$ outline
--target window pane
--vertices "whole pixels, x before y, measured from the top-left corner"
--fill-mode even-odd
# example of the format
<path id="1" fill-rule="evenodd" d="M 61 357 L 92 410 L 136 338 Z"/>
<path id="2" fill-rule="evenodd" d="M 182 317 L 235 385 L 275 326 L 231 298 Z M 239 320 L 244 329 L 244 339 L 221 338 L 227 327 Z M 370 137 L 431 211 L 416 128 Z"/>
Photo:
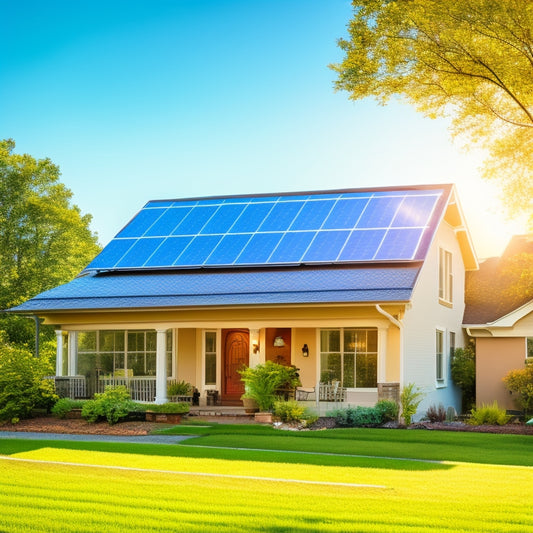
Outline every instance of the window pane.
<path id="1" fill-rule="evenodd" d="M 356 387 L 369 388 L 373 388 L 377 387 L 377 354 L 357 354 L 356 375 Z"/>
<path id="2" fill-rule="evenodd" d="M 96 332 L 78 332 L 78 352 L 96 352 Z"/>
<path id="3" fill-rule="evenodd" d="M 212 353 L 216 352 L 216 332 L 206 332 L 205 335 L 205 349 L 206 353 Z"/>
<path id="4" fill-rule="evenodd" d="M 152 376 L 156 375 L 156 357 L 155 353 L 147 353 L 146 356 L 146 374 L 144 374 L 148 376 Z"/>
<path id="5" fill-rule="evenodd" d="M 340 352 L 340 330 L 322 330 L 321 333 L 321 352 Z"/>
<path id="6" fill-rule="evenodd" d="M 527 352 L 526 356 L 529 358 L 533 358 L 533 338 L 527 338 Z"/>
<path id="7" fill-rule="evenodd" d="M 348 352 L 353 353 L 356 351 L 356 330 L 344 330 L 344 352 Z"/>
<path id="8" fill-rule="evenodd" d="M 377 346 L 378 342 L 377 340 L 378 338 L 377 329 L 369 329 L 371 330 L 367 330 L 367 352 L 370 352 L 377 353 L 378 349 Z"/>
<path id="9" fill-rule="evenodd" d="M 148 352 L 152 351 L 155 352 L 156 350 L 156 332 L 154 331 L 147 331 L 146 334 L 146 351 Z"/>
<path id="10" fill-rule="evenodd" d="M 333 380 L 342 380 L 341 371 L 341 353 L 325 354 L 321 354 L 321 374 L 320 381 L 325 383 L 330 382 Z"/>
<path id="11" fill-rule="evenodd" d="M 206 353 L 205 358 L 205 385 L 212 385 L 216 384 L 216 353 Z"/>
<path id="12" fill-rule="evenodd" d="M 355 362 L 355 354 L 346 354 L 345 352 L 344 357 L 343 367 L 344 373 L 342 386 L 347 387 L 354 387 Z"/>

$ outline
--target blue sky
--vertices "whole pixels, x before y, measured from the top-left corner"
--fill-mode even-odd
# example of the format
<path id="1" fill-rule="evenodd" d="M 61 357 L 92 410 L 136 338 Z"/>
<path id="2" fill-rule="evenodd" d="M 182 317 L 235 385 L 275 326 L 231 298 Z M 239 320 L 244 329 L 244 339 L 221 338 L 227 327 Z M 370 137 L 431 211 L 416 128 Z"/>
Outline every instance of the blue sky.
<path id="1" fill-rule="evenodd" d="M 496 187 L 479 179 L 480 153 L 464 153 L 450 139 L 445 120 L 428 120 L 406 105 L 394 103 L 382 108 L 371 100 L 352 102 L 345 93 L 333 91 L 334 74 L 327 65 L 343 59 L 335 40 L 345 35 L 352 9 L 348 0 L 113 0 L 0 1 L 4 23 L 0 37 L 0 138 L 14 138 L 17 152 L 50 159 L 61 167 L 62 181 L 74 192 L 74 203 L 93 216 L 92 229 L 98 233 L 101 244 L 106 244 L 149 199 L 431 183 L 456 182 L 479 257 L 500 254 L 511 233 L 524 232 L 522 225 L 504 225 Z"/>

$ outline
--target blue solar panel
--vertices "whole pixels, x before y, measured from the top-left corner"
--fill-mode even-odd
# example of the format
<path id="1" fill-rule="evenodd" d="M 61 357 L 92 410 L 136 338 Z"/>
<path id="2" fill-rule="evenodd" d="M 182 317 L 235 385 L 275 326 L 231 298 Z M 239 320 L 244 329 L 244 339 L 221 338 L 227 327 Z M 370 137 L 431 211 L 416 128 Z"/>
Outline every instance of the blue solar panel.
<path id="1" fill-rule="evenodd" d="M 308 263 L 313 264 L 342 262 L 381 261 L 409 261 L 422 257 L 430 241 L 422 235 L 431 235 L 438 218 L 435 213 L 442 214 L 445 189 L 412 189 L 353 191 L 271 196 L 211 198 L 196 200 L 150 201 L 89 265 L 88 269 L 167 268 L 195 268 L 205 266 L 220 266 L 275 265 Z"/>

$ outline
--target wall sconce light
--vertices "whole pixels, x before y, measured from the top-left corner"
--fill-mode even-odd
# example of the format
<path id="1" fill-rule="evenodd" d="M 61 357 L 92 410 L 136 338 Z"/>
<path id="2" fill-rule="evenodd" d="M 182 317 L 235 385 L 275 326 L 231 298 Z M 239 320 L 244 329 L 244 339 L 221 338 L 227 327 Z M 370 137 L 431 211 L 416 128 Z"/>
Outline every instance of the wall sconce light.
<path id="1" fill-rule="evenodd" d="M 253 341 L 252 343 L 253 353 L 256 354 L 258 353 L 260 349 L 258 341 Z"/>
<path id="2" fill-rule="evenodd" d="M 278 336 L 276 337 L 275 337 L 273 345 L 275 347 L 285 347 L 285 343 L 282 336 Z"/>
<path id="3" fill-rule="evenodd" d="M 309 349 L 307 344 L 304 344 L 302 348 L 302 356 L 304 357 L 308 357 L 309 355 Z"/>

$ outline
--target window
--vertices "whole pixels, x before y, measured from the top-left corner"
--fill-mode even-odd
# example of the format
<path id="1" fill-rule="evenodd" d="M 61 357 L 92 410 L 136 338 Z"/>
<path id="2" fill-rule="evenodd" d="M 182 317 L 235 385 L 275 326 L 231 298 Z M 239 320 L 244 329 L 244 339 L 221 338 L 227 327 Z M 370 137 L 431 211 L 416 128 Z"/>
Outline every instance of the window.
<path id="1" fill-rule="evenodd" d="M 441 385 L 444 381 L 444 359 L 445 361 L 444 352 L 444 332 L 440 330 L 436 330 L 436 379 Z"/>
<path id="2" fill-rule="evenodd" d="M 205 378 L 205 385 L 216 385 L 217 367 L 217 355 L 216 351 L 217 343 L 217 335 L 215 331 L 206 331 L 204 339 L 204 349 L 205 371 L 204 380 Z"/>
<path id="3" fill-rule="evenodd" d="M 83 375 L 90 375 L 96 372 L 100 375 L 119 376 L 156 376 L 156 334 L 155 330 L 142 331 L 138 330 L 130 331 L 118 330 L 120 331 L 87 331 L 78 333 L 77 352 L 78 367 L 77 373 Z M 167 330 L 167 370 L 168 376 L 172 376 L 172 330 Z"/>
<path id="4" fill-rule="evenodd" d="M 451 304 L 453 301 L 453 284 L 452 261 L 452 253 L 441 248 L 439 250 L 439 300 L 444 303 Z"/>
<path id="5" fill-rule="evenodd" d="M 533 337 L 530 337 L 526 339 L 526 347 L 527 345 L 526 356 L 527 360 L 532 361 L 533 363 Z"/>
<path id="6" fill-rule="evenodd" d="M 332 330 L 320 330 L 320 382 L 340 381 L 344 387 L 354 388 L 377 388 L 377 328 L 354 328 L 348 329 L 343 328 Z"/>
<path id="7" fill-rule="evenodd" d="M 455 332 L 449 332 L 449 356 L 450 360 L 452 359 L 456 346 L 456 336 Z"/>

